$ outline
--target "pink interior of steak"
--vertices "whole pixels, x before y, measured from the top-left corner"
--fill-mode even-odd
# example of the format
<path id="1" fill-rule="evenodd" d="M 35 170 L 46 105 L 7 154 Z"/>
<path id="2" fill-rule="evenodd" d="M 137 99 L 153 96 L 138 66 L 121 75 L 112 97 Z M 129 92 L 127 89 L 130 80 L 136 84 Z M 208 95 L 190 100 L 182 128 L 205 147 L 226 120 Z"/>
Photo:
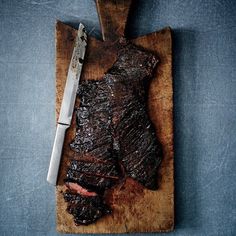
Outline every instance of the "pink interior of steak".
<path id="1" fill-rule="evenodd" d="M 88 197 L 92 196 L 96 196 L 98 194 L 95 192 L 89 192 L 89 191 L 78 184 L 77 183 L 67 182 L 66 185 L 68 188 L 69 189 L 72 191 L 84 196 L 88 196 Z"/>

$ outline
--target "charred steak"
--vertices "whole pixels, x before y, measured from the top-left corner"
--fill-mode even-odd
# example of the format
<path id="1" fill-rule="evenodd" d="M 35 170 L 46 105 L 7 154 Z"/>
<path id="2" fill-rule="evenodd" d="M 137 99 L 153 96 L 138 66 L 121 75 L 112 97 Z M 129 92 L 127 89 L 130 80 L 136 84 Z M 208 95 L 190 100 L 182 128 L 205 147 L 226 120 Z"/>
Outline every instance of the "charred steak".
<path id="1" fill-rule="evenodd" d="M 102 80 L 95 81 L 89 80 L 82 82 L 78 91 L 78 95 L 80 99 L 80 107 L 76 108 L 76 118 L 77 128 L 76 135 L 70 146 L 75 153 L 75 157 L 69 164 L 67 174 L 65 180 L 68 189 L 64 194 L 65 201 L 68 202 L 68 212 L 73 215 L 76 224 L 89 224 L 94 222 L 105 214 L 109 214 L 111 210 L 106 204 L 103 199 L 104 192 L 118 183 L 128 176 L 137 181 L 145 187 L 152 190 L 157 189 L 157 169 L 161 160 L 161 146 L 156 137 L 155 130 L 148 116 L 147 107 L 147 94 L 149 83 L 158 60 L 153 54 L 142 49 L 130 43 L 122 41 L 117 60 L 104 76 Z"/>

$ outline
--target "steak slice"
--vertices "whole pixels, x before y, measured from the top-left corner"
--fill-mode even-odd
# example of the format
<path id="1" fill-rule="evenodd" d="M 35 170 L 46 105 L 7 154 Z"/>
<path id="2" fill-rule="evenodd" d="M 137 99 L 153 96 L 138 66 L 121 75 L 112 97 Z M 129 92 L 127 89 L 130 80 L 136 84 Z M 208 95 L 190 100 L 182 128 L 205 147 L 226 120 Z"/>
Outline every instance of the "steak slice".
<path id="1" fill-rule="evenodd" d="M 70 169 L 80 173 L 85 173 L 98 176 L 108 177 L 113 178 L 117 178 L 119 177 L 117 168 L 115 167 L 117 166 L 112 163 L 107 163 L 91 162 L 74 160 L 72 161 L 71 161 Z"/>
<path id="2" fill-rule="evenodd" d="M 116 181 L 120 178 L 119 177 L 118 171 L 115 164 L 110 163 L 88 162 L 83 160 L 81 161 L 76 160 L 72 160 L 68 169 L 67 174 L 65 181 L 66 182 L 71 182 L 76 183 L 90 191 L 95 191 L 101 193 L 103 193 L 106 189 L 110 188 L 118 182 Z"/>
<path id="3" fill-rule="evenodd" d="M 111 213 L 111 212 L 110 208 L 106 205 L 101 196 L 93 196 L 89 197 L 83 196 L 79 194 L 75 194 L 68 190 L 64 193 L 64 198 L 67 203 L 68 201 L 67 211 L 74 216 L 74 220 L 76 224 L 80 224 L 87 225 L 93 223 L 104 215 Z"/>
<path id="4" fill-rule="evenodd" d="M 70 170 L 69 169 L 67 175 L 68 177 L 64 180 L 67 182 L 77 183 L 78 184 L 89 191 L 94 191 L 100 194 L 104 194 L 103 193 L 106 189 L 110 188 L 116 184 L 117 183 L 117 179 L 114 179 L 96 176 L 86 174 L 82 173 L 75 172 Z"/>
<path id="5" fill-rule="evenodd" d="M 104 162 L 108 161 L 114 163 L 115 161 L 112 155 L 112 145 L 111 122 L 111 113 L 107 85 L 104 81 L 83 81 L 80 86 L 78 93 L 81 102 L 80 107 L 76 109 L 76 117 L 77 129 L 75 138 L 71 144 L 71 148 L 80 155 L 84 154 L 89 155 L 93 158 Z"/>

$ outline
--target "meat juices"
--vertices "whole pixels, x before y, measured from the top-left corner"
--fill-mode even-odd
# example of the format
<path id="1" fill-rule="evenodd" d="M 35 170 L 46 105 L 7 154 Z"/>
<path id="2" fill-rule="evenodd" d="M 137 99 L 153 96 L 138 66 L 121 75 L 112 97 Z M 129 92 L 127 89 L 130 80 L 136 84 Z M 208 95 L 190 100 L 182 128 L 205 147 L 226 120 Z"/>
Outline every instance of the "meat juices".
<path id="1" fill-rule="evenodd" d="M 93 80 L 82 81 L 79 87 L 78 94 L 81 102 L 80 107 L 76 108 L 76 117 L 77 129 L 75 138 L 71 144 L 71 148 L 75 153 L 74 159 L 70 162 L 65 180 L 68 189 L 64 194 L 65 201 L 68 202 L 68 212 L 73 215 L 76 224 L 91 224 L 103 216 L 110 213 L 111 209 L 107 206 L 103 199 L 104 192 L 129 176 L 148 189 L 154 190 L 157 189 L 157 169 L 161 160 L 161 146 L 156 137 L 155 130 L 148 116 L 147 107 L 147 94 L 149 83 L 158 60 L 156 56 L 135 45 L 122 41 L 117 60 L 104 76 L 102 80 L 95 81 Z"/>

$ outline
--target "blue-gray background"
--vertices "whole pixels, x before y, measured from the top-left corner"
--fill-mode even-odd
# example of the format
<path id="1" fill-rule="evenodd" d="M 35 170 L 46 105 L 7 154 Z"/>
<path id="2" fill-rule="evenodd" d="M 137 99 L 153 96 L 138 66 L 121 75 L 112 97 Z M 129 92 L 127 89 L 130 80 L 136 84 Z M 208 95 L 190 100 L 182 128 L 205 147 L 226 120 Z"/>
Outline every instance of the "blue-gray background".
<path id="1" fill-rule="evenodd" d="M 129 22 L 129 35 L 134 37 L 158 30 L 168 25 L 172 27 L 174 32 L 174 66 L 173 71 L 174 79 L 175 151 L 176 211 L 176 230 L 171 235 L 236 235 L 236 190 L 235 186 L 236 146 L 236 4 L 234 0 L 145 0 L 136 1 L 137 5 Z M 94 1 L 84 0 L 59 1 L 55 0 L 26 0 L 22 1 L 12 0 L 0 0 L 0 163 L 0 235 L 57 235 L 55 228 L 55 208 L 54 189 L 45 182 L 55 130 L 55 117 L 54 34 L 55 19 L 70 23 L 75 26 L 81 21 L 85 24 L 91 35 L 101 37 Z"/>

